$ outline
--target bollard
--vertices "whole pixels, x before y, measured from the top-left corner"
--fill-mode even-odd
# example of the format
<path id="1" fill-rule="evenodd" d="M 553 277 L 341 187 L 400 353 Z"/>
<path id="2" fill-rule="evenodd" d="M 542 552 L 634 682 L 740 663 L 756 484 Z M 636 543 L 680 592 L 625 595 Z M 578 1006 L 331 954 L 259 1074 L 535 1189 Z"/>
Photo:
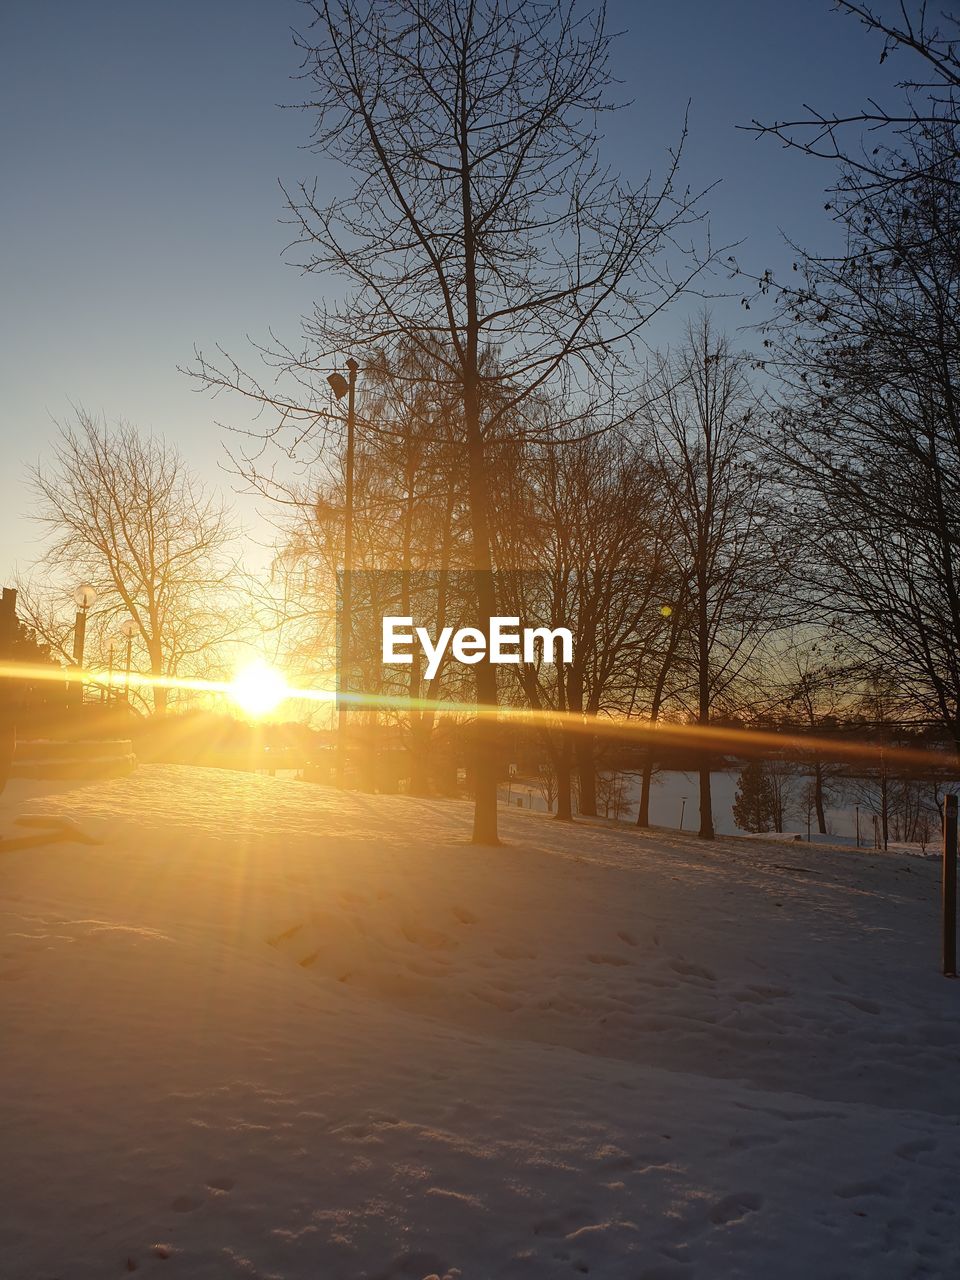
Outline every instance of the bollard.
<path id="1" fill-rule="evenodd" d="M 942 906 L 942 969 L 944 976 L 957 977 L 957 863 L 958 841 L 958 800 L 956 794 L 944 797 L 943 827 Z"/>

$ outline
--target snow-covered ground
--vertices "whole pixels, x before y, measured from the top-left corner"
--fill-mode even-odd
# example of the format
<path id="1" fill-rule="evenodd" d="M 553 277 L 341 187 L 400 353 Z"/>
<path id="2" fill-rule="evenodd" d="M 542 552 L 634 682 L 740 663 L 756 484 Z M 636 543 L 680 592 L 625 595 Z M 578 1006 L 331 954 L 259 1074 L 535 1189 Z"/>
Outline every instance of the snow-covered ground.
<path id="1" fill-rule="evenodd" d="M 4 937 L 0 954 L 3 1048 L 0 1058 L 0 1274 L 7 1280 L 106 1280 L 136 1271 L 152 1277 L 368 1280 L 602 1277 L 630 1280 L 904 1280 L 960 1276 L 960 985 L 938 975 L 937 867 L 919 860 L 756 841 L 698 842 L 695 837 L 553 822 L 529 813 L 504 813 L 504 848 L 471 848 L 467 804 L 341 794 L 287 779 L 155 765 L 109 783 L 44 795 L 17 783 L 0 798 Z M 14 826 L 19 814 L 77 824 Z"/>

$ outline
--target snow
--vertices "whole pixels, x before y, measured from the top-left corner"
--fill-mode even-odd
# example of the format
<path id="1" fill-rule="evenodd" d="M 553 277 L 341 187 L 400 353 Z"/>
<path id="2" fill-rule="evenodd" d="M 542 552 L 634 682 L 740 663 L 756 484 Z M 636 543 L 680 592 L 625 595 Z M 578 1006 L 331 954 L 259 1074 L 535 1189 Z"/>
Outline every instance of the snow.
<path id="1" fill-rule="evenodd" d="M 530 813 L 503 812 L 504 848 L 469 846 L 470 807 L 459 802 L 344 794 L 283 778 L 155 765 L 96 786 L 12 784 L 0 799 L 4 934 L 0 962 L 4 1052 L 0 1061 L 0 1274 L 11 1280 L 101 1280 L 135 1271 L 154 1277 L 365 1280 L 579 1276 L 663 1280 L 957 1277 L 960 1272 L 959 985 L 938 975 L 938 867 L 920 860 L 817 846 L 638 832 L 601 823 L 569 827 Z"/>

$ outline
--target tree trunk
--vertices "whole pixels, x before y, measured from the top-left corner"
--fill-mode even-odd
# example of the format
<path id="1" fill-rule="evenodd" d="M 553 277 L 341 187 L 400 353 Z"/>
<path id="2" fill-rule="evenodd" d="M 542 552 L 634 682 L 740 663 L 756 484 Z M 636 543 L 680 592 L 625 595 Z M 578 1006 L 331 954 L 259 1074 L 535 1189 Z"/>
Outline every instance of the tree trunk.
<path id="1" fill-rule="evenodd" d="M 168 689 L 161 684 L 153 684 L 153 693 L 154 709 L 156 714 L 166 713 Z M 163 663 L 162 654 L 159 649 L 159 645 L 151 646 L 150 656 L 151 674 L 158 679 L 163 676 Z"/>
<path id="2" fill-rule="evenodd" d="M 410 702 L 409 719 L 409 791 L 412 796 L 427 797 L 429 790 L 427 751 L 430 736 L 425 714 L 418 705 L 421 694 L 421 677 L 419 652 L 414 645 L 411 659 L 408 692 Z M 409 417 L 405 425 L 405 479 L 406 499 L 404 507 L 401 542 L 401 577 L 400 616 L 411 616 L 411 582 L 413 569 L 412 544 L 415 510 L 416 458 Z"/>
<path id="3" fill-rule="evenodd" d="M 411 720 L 409 758 L 410 795 L 424 797 L 429 796 L 429 774 L 428 763 L 430 727 L 425 721 L 425 717 L 415 713 Z"/>
<path id="4" fill-rule="evenodd" d="M 709 643 L 709 620 L 707 612 L 707 584 L 702 573 L 698 585 L 698 722 L 702 729 L 708 728 L 710 720 Z M 704 743 L 700 753 L 699 776 L 700 838 L 712 840 L 716 838 L 713 817 L 710 768 L 711 754 L 708 746 Z"/>
<path id="5" fill-rule="evenodd" d="M 557 809 L 556 820 L 569 822 L 573 821 L 572 802 L 572 774 L 569 744 L 566 740 L 561 744 L 556 763 L 557 801 Z M 566 734 L 566 730 L 562 728 L 561 733 Z"/>
<path id="6" fill-rule="evenodd" d="M 573 754 L 578 784 L 578 812 L 584 816 L 596 816 L 596 782 L 593 735 L 587 734 L 584 719 L 584 700 L 583 673 L 579 666 L 573 666 L 568 683 L 568 709 L 581 720 L 576 727 L 576 735 L 573 747 Z"/>
<path id="7" fill-rule="evenodd" d="M 636 826 L 650 827 L 649 811 L 650 799 L 654 763 L 653 758 L 653 750 L 652 746 L 647 750 L 642 773 L 640 799 Z"/>
<path id="8" fill-rule="evenodd" d="M 496 845 L 500 843 L 498 836 L 497 794 L 496 725 L 489 711 L 484 715 L 483 708 L 494 709 L 497 704 L 496 668 L 486 659 L 477 665 L 476 683 L 478 704 L 481 709 L 476 726 L 475 789 L 475 802 L 472 841 L 477 844 Z M 486 602 L 480 605 L 482 617 L 495 617 L 492 604 Z M 478 598 L 486 601 L 486 595 L 478 585 Z"/>
<path id="9" fill-rule="evenodd" d="M 469 513 L 478 618 L 477 623 L 489 637 L 490 619 L 496 615 L 496 591 L 493 576 L 487 473 L 481 416 L 480 333 L 477 273 L 477 246 L 474 222 L 472 182 L 474 160 L 471 156 L 467 84 L 465 77 L 459 78 L 457 110 L 464 270 L 463 293 L 466 315 L 461 348 L 461 369 L 465 435 L 467 448 Z M 484 716 L 483 709 L 497 707 L 497 672 L 486 654 L 476 668 L 476 688 L 479 714 L 476 733 L 474 821 L 472 839 L 475 844 L 499 845 L 497 808 L 496 721 L 492 710 Z"/>
<path id="10" fill-rule="evenodd" d="M 578 734 L 576 746 L 578 789 L 578 809 L 580 814 L 586 816 L 597 816 L 597 794 L 594 736 L 583 732 Z"/>
<path id="11" fill-rule="evenodd" d="M 652 726 L 658 722 L 667 678 L 672 666 L 680 637 L 680 623 L 685 605 L 686 588 L 684 588 L 672 613 L 669 642 L 654 687 L 650 713 L 651 739 L 645 752 L 641 786 L 641 793 L 637 821 L 637 826 L 650 827 L 649 809 L 654 761 L 654 747 Z"/>
<path id="12" fill-rule="evenodd" d="M 464 395 L 468 435 L 470 512 L 478 627 L 489 635 L 491 618 L 496 615 L 496 593 L 492 567 L 488 513 L 487 479 L 483 445 L 479 424 L 479 402 L 475 386 Z M 491 709 L 497 706 L 496 669 L 486 656 L 476 667 L 476 685 L 478 708 L 475 741 L 473 844 L 499 845 L 497 809 L 497 725 Z"/>
<path id="13" fill-rule="evenodd" d="M 712 805 L 710 760 L 708 752 L 702 752 L 699 770 L 699 787 L 700 821 L 699 836 L 704 839 L 715 839 Z"/>
<path id="14" fill-rule="evenodd" d="M 16 731 L 12 711 L 5 712 L 0 706 L 0 792 L 3 791 L 11 771 L 16 747 Z"/>
<path id="15" fill-rule="evenodd" d="M 825 815 L 824 801 L 823 768 L 821 761 L 817 760 L 814 765 L 814 800 L 819 833 L 823 835 L 827 834 Z"/>

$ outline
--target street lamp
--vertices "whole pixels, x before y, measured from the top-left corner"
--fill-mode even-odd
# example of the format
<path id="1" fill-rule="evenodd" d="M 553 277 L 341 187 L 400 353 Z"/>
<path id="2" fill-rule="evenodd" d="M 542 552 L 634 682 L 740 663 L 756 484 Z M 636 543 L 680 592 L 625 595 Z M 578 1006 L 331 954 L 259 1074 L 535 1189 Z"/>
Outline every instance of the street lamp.
<path id="1" fill-rule="evenodd" d="M 132 639 L 137 629 L 136 622 L 132 618 L 128 618 L 120 625 L 120 630 L 126 640 L 125 680 L 124 684 L 125 700 L 129 705 L 129 691 L 131 668 Z"/>
<path id="2" fill-rule="evenodd" d="M 686 796 L 681 796 L 681 806 L 679 830 L 683 832 L 685 807 L 687 798 Z"/>
<path id="3" fill-rule="evenodd" d="M 82 671 L 83 663 L 87 614 L 97 597 L 97 590 L 90 583 L 81 583 L 72 595 L 77 608 L 74 631 L 73 660 L 75 667 Z M 81 679 L 77 684 L 76 700 L 81 704 L 83 699 L 83 688 Z"/>
<path id="4" fill-rule="evenodd" d="M 115 644 L 111 638 L 108 651 L 108 671 L 106 683 L 101 685 L 100 696 L 101 703 L 110 702 L 112 695 Z"/>
<path id="5" fill-rule="evenodd" d="M 353 516 L 355 406 L 356 380 L 359 364 L 350 357 L 346 362 L 350 379 L 335 371 L 326 379 L 338 401 L 347 396 L 347 432 L 343 566 L 341 598 L 340 656 L 338 685 L 341 692 L 345 690 L 349 667 L 352 618 Z M 345 778 L 346 748 L 347 706 L 341 697 L 338 704 L 337 747 L 337 784 L 343 788 Z"/>

